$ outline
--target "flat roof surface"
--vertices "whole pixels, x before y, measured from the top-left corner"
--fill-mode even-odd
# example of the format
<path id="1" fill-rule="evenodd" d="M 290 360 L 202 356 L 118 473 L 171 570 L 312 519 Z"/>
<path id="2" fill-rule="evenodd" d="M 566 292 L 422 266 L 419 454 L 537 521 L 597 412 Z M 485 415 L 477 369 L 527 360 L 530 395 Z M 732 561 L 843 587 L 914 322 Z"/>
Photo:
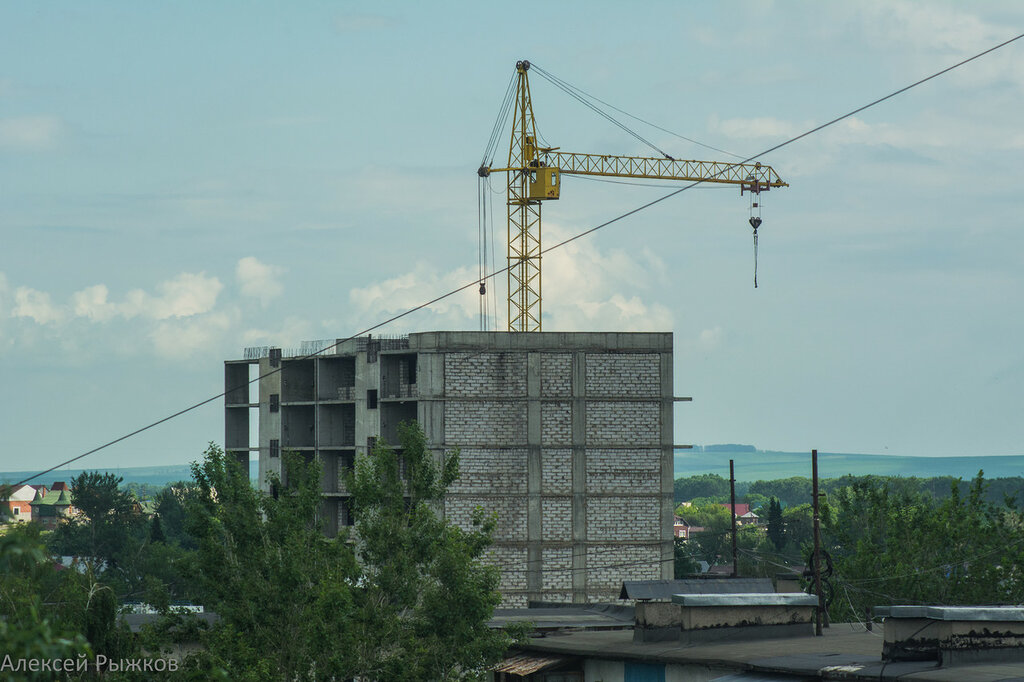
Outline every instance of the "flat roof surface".
<path id="1" fill-rule="evenodd" d="M 883 628 L 879 627 L 868 633 L 861 624 L 834 624 L 820 637 L 809 636 L 758 640 L 732 641 L 725 639 L 719 642 L 685 645 L 678 642 L 633 642 L 633 630 L 619 630 L 556 632 L 530 640 L 522 650 L 612 660 L 636 660 L 682 664 L 695 664 L 736 671 L 803 675 L 830 680 L 913 680 L 921 682 L 1004 682 L 1010 680 L 1024 680 L 1024 662 L 1018 664 L 998 663 L 950 666 L 942 669 L 931 662 L 882 663 Z"/>
<path id="2" fill-rule="evenodd" d="M 502 627 L 509 624 L 520 623 L 531 623 L 535 630 L 550 630 L 567 628 L 608 629 L 619 629 L 628 628 L 631 635 L 634 624 L 634 607 L 614 605 L 601 605 L 581 606 L 556 606 L 525 609 L 497 609 L 488 624 L 491 627 Z"/>

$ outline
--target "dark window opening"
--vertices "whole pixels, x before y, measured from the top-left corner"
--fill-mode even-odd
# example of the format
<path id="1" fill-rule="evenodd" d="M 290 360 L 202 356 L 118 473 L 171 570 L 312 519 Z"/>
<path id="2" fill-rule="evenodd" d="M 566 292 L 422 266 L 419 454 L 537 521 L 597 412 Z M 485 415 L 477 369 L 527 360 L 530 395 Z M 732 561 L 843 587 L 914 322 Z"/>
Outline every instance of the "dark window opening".
<path id="1" fill-rule="evenodd" d="M 378 409 L 378 389 L 369 389 L 367 392 L 367 409 Z"/>
<path id="2" fill-rule="evenodd" d="M 269 409 L 271 413 L 278 412 L 280 407 L 280 398 L 279 394 L 270 394 L 269 403 Z"/>
<path id="3" fill-rule="evenodd" d="M 277 439 L 271 439 L 269 447 L 269 456 L 273 458 L 279 457 L 280 451 L 280 441 Z"/>

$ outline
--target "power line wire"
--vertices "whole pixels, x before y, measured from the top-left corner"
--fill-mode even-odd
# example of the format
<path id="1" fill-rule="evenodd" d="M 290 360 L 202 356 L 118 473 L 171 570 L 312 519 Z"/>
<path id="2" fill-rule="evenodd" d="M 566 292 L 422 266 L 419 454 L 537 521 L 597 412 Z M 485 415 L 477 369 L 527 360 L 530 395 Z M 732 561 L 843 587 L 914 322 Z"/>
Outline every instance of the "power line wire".
<path id="1" fill-rule="evenodd" d="M 542 255 L 564 246 L 653 206 L 727 172 L 733 168 L 778 150 L 831 126 L 843 120 L 901 94 L 1003 47 L 1023 38 L 1024 34 L 1020 34 L 994 46 L 864 105 L 738 162 L 729 164 L 708 178 L 692 182 L 659 198 L 647 202 L 627 212 L 541 250 Z M 56 465 L 21 481 L 14 485 L 22 485 L 59 468 L 133 437 L 221 398 L 233 391 L 281 371 L 280 366 L 263 375 L 194 404 Z M 320 355 L 343 343 L 368 333 L 480 284 L 479 280 L 475 280 L 391 317 L 360 332 L 298 359 L 309 359 Z M 484 279 L 491 279 L 509 270 L 507 266 L 490 274 Z"/>

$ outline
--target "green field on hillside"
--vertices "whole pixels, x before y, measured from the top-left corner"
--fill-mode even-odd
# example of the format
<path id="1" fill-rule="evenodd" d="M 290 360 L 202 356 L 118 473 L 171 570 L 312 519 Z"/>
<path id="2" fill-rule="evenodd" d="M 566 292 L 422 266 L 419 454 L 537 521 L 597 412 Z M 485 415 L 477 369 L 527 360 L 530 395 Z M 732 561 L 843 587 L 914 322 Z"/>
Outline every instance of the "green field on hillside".
<path id="1" fill-rule="evenodd" d="M 847 474 L 860 475 L 935 477 L 948 476 L 971 479 L 982 469 L 987 479 L 1003 477 L 1024 476 L 1024 455 L 941 457 L 918 457 L 891 455 L 868 455 L 818 452 L 819 478 L 839 478 Z M 702 452 L 694 450 L 676 450 L 674 460 L 674 478 L 714 472 L 727 479 L 729 475 L 729 459 L 734 460 L 736 479 L 742 481 L 771 480 L 796 476 L 811 477 L 811 455 L 809 451 L 801 453 L 770 451 L 724 451 Z"/>

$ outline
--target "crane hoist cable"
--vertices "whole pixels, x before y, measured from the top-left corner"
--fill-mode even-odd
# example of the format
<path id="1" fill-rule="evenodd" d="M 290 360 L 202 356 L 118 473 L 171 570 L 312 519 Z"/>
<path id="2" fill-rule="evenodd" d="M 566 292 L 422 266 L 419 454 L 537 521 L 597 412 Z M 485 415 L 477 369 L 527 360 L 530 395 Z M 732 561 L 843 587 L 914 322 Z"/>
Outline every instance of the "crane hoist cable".
<path id="1" fill-rule="evenodd" d="M 481 167 L 487 166 L 493 164 L 493 159 L 497 149 L 497 143 L 509 114 L 515 93 L 516 75 L 514 72 L 510 79 L 497 116 L 493 125 L 491 134 L 484 152 L 481 162 Z"/>
<path id="2" fill-rule="evenodd" d="M 754 280 L 753 284 L 755 289 L 758 288 L 757 277 L 758 247 L 758 229 L 762 223 L 761 214 L 761 205 L 763 202 L 761 195 L 752 191 L 750 194 L 750 214 L 749 223 L 753 230 L 754 275 Z"/>

